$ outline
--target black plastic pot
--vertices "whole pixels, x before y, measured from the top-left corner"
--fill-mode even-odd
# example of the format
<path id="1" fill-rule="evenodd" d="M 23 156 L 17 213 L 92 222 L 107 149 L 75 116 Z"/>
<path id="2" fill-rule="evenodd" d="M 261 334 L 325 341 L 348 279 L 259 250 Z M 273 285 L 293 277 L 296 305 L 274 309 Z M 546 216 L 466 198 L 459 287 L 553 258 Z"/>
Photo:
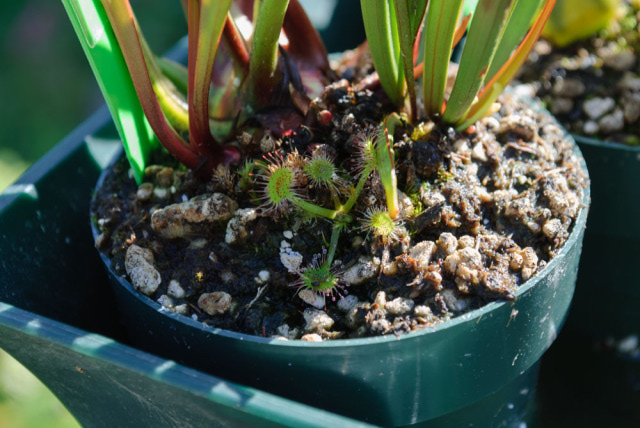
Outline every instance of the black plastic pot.
<path id="1" fill-rule="evenodd" d="M 419 424 L 431 426 L 459 426 L 470 424 L 481 426 L 517 426 L 531 421 L 539 359 L 552 343 L 563 323 L 573 295 L 589 201 L 588 191 L 582 209 L 569 239 L 559 254 L 537 275 L 518 290 L 514 301 L 491 304 L 435 327 L 402 335 L 315 343 L 310 342 L 272 340 L 208 327 L 189 318 L 165 310 L 156 302 L 137 292 L 129 282 L 110 270 L 110 276 L 127 331 L 136 346 L 212 374 L 366 422 L 388 426 Z M 102 255 L 107 267 L 111 263 Z"/>
<path id="2" fill-rule="evenodd" d="M 38 377 L 62 402 L 83 426 L 98 427 L 155 426 L 205 427 L 235 427 L 258 426 L 320 427 L 333 426 L 361 427 L 365 424 L 194 370 L 125 345 L 126 340 L 118 320 L 114 299 L 100 259 L 94 248 L 87 216 L 91 194 L 100 173 L 120 146 L 106 107 L 86 121 L 0 195 L 0 346 Z"/>

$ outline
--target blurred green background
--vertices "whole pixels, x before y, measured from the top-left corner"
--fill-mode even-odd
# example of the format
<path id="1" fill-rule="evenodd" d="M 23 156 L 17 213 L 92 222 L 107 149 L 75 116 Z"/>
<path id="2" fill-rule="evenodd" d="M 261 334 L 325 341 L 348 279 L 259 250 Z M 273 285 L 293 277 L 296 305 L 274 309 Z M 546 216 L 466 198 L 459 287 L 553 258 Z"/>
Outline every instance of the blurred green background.
<path id="1" fill-rule="evenodd" d="M 75 127 L 103 104 L 102 97 L 61 2 L 53 0 L 0 1 L 0 106 L 0 191 L 17 179 L 26 168 L 42 156 Z M 77 422 L 45 387 L 23 367 L 6 353 L 0 350 L 0 427 L 15 428 L 55 428 L 78 427 Z M 169 48 L 187 29 L 177 0 L 132 0 L 133 6 L 140 15 L 141 25 L 149 36 L 150 43 L 157 52 L 162 52 Z M 156 20 L 143 19 L 143 14 Z"/>

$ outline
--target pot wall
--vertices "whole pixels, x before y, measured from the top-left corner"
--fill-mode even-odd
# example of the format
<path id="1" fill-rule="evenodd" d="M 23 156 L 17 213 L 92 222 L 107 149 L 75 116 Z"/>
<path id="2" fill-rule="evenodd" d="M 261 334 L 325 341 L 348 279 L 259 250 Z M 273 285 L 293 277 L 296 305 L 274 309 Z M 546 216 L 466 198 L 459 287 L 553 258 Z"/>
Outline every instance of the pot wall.
<path id="1" fill-rule="evenodd" d="M 568 323 L 569 328 L 596 339 L 611 337 L 619 340 L 632 334 L 640 335 L 640 282 L 637 278 L 638 257 L 640 253 L 640 147 L 631 147 L 606 143 L 581 137 L 577 137 L 591 176 L 592 200 L 585 238 L 585 242 L 574 305 Z"/>

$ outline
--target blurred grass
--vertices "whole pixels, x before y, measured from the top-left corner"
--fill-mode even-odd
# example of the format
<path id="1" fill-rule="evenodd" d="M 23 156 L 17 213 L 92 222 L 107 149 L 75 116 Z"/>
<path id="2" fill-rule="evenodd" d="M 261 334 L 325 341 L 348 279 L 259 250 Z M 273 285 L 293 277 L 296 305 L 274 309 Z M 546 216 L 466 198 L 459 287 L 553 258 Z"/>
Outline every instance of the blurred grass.
<path id="1" fill-rule="evenodd" d="M 29 165 L 42 156 L 77 125 L 102 105 L 103 100 L 80 45 L 60 1 L 42 0 L 27 0 L 18 2 L 0 1 L 0 90 L 0 155 L 0 191 L 15 180 Z M 139 12 L 141 25 L 147 34 L 152 48 L 157 52 L 162 52 L 169 48 L 181 35 L 186 34 L 186 26 L 180 5 L 177 0 L 131 0 L 133 7 Z"/>
<path id="2" fill-rule="evenodd" d="M 8 354 L 0 349 L 0 427 L 23 428 L 39 427 L 56 428 L 71 428 L 80 426 L 53 394 L 28 371 Z"/>

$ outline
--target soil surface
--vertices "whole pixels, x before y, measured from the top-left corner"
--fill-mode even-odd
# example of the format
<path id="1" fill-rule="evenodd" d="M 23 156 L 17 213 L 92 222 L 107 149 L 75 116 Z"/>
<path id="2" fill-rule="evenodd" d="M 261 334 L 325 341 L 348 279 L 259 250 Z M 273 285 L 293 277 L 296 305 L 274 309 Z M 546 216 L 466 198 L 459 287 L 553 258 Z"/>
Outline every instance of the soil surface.
<path id="1" fill-rule="evenodd" d="M 558 48 L 543 40 L 539 41 L 525 66 L 520 70 L 519 80 L 530 85 L 534 94 L 538 96 L 569 132 L 579 135 L 631 145 L 640 145 L 640 64 L 638 56 L 640 49 L 640 5 L 636 2 L 622 2 L 621 18 L 590 39 L 580 41 L 563 48 Z"/>
<path id="2" fill-rule="evenodd" d="M 582 203 L 587 178 L 564 133 L 549 116 L 519 102 L 514 95 L 503 96 L 500 110 L 463 133 L 428 122 L 416 127 L 404 123 L 396 128 L 394 144 L 400 213 L 389 234 L 380 235 L 367 222 L 387 205 L 379 174 L 370 174 L 340 236 L 329 276 L 335 281 L 330 294 L 318 293 L 303 285 L 303 274 L 323 264 L 335 222 L 295 212 L 295 206 L 273 208 L 266 203 L 262 185 L 270 170 L 294 158 L 303 163 L 320 153 L 336 165 L 333 191 L 344 204 L 362 173 L 362 141 L 371 135 L 370 126 L 381 121 L 386 106 L 370 90 L 355 91 L 346 79 L 333 84 L 312 106 L 317 122 L 281 137 L 237 132 L 237 142 L 249 159 L 237 170 L 219 168 L 212 180 L 203 183 L 163 154 L 146 171 L 146 182 L 137 187 L 123 158 L 116 163 L 92 202 L 92 219 L 100 232 L 95 245 L 111 257 L 114 271 L 129 278 L 136 288 L 170 310 L 210 325 L 253 335 L 315 341 L 400 333 L 432 326 L 496 300 L 509 300 L 523 283 L 541 270 L 566 242 Z M 329 208 L 334 207 L 330 190 L 316 182 L 302 179 L 296 191 L 304 199 Z"/>

